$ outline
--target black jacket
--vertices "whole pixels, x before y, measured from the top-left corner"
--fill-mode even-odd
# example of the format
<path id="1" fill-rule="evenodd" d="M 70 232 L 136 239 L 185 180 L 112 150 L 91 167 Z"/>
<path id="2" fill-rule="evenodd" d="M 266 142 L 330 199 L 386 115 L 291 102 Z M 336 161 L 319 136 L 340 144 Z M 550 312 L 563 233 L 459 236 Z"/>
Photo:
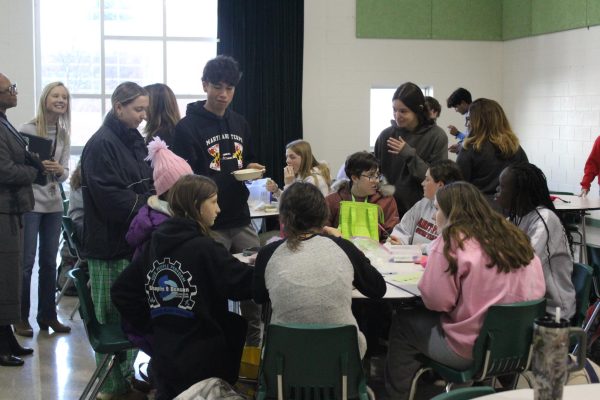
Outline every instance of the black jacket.
<path id="1" fill-rule="evenodd" d="M 84 206 L 84 255 L 90 258 L 108 260 L 130 258 L 133 251 L 124 239 L 131 221 L 153 192 L 152 179 L 152 170 L 144 160 L 147 155 L 147 150 L 142 137 L 136 129 L 128 129 L 110 112 L 106 117 L 102 126 L 90 139 L 84 148 L 81 158 L 82 189 Z"/>
<path id="2" fill-rule="evenodd" d="M 222 118 L 204 109 L 205 100 L 188 104 L 186 115 L 176 126 L 173 147 L 173 151 L 189 163 L 195 174 L 207 176 L 215 181 L 219 190 L 218 201 L 221 212 L 214 223 L 213 230 L 224 229 L 246 226 L 250 223 L 250 216 L 247 203 L 249 192 L 244 183 L 235 180 L 231 172 L 236 170 L 245 168 L 248 164 L 255 161 L 252 146 L 249 126 L 246 120 L 240 115 L 228 109 Z"/>
<path id="3" fill-rule="evenodd" d="M 485 195 L 489 198 L 493 197 L 499 184 L 499 176 L 503 169 L 509 165 L 518 162 L 527 162 L 528 160 L 526 153 L 520 146 L 515 154 L 505 158 L 494 145 L 490 141 L 485 141 L 479 150 L 475 150 L 472 145 L 463 148 L 458 155 L 456 162 L 462 173 L 464 180 L 471 183 L 475 186 Z"/>
<path id="4" fill-rule="evenodd" d="M 154 334 L 152 354 L 153 366 L 160 382 L 166 382 L 177 394 L 197 382 L 209 377 L 219 377 L 234 383 L 237 377 L 245 337 L 246 323 L 239 315 L 228 312 L 227 299 L 242 300 L 251 298 L 251 289 L 254 269 L 236 259 L 222 246 L 209 237 L 203 236 L 196 222 L 188 219 L 174 217 L 161 224 L 153 234 L 150 242 L 141 257 L 137 257 L 120 275 L 111 289 L 111 298 L 124 320 L 140 331 Z"/>

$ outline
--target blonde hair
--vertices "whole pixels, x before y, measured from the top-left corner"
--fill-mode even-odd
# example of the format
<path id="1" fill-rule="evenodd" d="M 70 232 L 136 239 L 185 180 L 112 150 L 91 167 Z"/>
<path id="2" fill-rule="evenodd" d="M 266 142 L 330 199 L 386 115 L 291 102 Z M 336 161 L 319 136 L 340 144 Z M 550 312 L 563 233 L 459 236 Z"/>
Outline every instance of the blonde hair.
<path id="1" fill-rule="evenodd" d="M 314 156 L 310 145 L 307 141 L 301 140 L 296 140 L 287 144 L 285 147 L 301 157 L 301 163 L 297 175 L 303 180 L 310 176 L 314 178 L 316 183 L 318 181 L 318 177 L 312 172 L 313 168 L 317 168 L 328 186 L 332 185 L 331 184 L 330 170 L 325 163 L 319 163 Z"/>
<path id="2" fill-rule="evenodd" d="M 520 146 L 519 140 L 512 130 L 508 120 L 502 108 L 496 101 L 484 98 L 480 98 L 471 103 L 469 110 L 470 128 L 469 134 L 464 143 L 465 148 L 472 146 L 476 151 L 480 151 L 484 142 L 489 141 L 494 147 L 498 149 L 504 158 L 508 158 L 516 154 Z"/>
<path id="3" fill-rule="evenodd" d="M 67 94 L 67 105 L 65 113 L 59 116 L 57 123 L 57 140 L 59 137 L 66 144 L 70 142 L 71 119 L 71 97 L 68 89 L 62 82 L 58 81 L 56 82 L 52 82 L 45 86 L 39 99 L 37 114 L 35 118 L 30 122 L 36 125 L 36 132 L 38 136 L 44 137 L 48 137 L 48 132 L 47 128 L 48 122 L 46 104 L 48 98 L 52 90 L 57 87 L 63 87 Z"/>

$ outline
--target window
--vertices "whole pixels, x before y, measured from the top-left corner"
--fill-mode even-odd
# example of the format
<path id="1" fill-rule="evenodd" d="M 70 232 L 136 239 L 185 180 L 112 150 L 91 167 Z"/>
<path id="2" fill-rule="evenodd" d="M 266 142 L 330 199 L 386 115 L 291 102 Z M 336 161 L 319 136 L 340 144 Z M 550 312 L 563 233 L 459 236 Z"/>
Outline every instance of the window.
<path id="1" fill-rule="evenodd" d="M 397 88 L 398 87 L 388 88 L 371 88 L 370 95 L 370 146 L 373 147 L 379 134 L 393 122 L 392 99 L 393 95 Z M 429 86 L 421 87 L 425 97 L 426 96 L 433 96 L 433 87 Z"/>
<path id="2" fill-rule="evenodd" d="M 99 127 L 104 116 L 111 107 L 110 96 L 117 85 L 124 81 L 133 81 L 143 86 L 159 82 L 169 85 L 175 93 L 184 116 L 187 103 L 205 98 L 200 80 L 204 64 L 216 55 L 217 11 L 217 0 L 36 0 L 36 48 L 38 95 L 46 84 L 55 81 L 62 81 L 69 88 L 72 98 L 72 154 L 79 154 L 87 141 Z"/>

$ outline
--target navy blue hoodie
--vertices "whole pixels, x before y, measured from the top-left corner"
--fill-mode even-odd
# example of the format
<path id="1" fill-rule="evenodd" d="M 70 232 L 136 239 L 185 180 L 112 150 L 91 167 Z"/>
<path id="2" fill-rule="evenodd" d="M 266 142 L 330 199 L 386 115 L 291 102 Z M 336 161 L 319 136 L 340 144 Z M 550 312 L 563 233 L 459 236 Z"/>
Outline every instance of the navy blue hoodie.
<path id="1" fill-rule="evenodd" d="M 173 397 L 193 384 L 209 377 L 220 377 L 233 383 L 237 377 L 245 337 L 246 323 L 241 316 L 228 312 L 227 299 L 238 300 L 251 299 L 253 268 L 235 259 L 222 245 L 202 234 L 197 223 L 189 219 L 173 217 L 159 225 L 141 257 L 137 257 L 118 277 L 111 289 L 111 298 L 124 320 L 143 333 L 153 333 L 152 364 L 158 379 L 173 390 Z"/>
<path id="2" fill-rule="evenodd" d="M 227 108 L 222 118 L 204 108 L 205 100 L 188 104 L 186 115 L 176 126 L 173 144 L 173 151 L 189 163 L 195 174 L 207 176 L 215 181 L 219 190 L 218 203 L 221 211 L 214 224 L 213 229 L 218 230 L 247 226 L 250 222 L 250 215 L 247 203 L 249 192 L 244 183 L 235 180 L 231 172 L 244 168 L 255 159 L 252 149 L 250 130 L 247 121 L 240 115 Z"/>

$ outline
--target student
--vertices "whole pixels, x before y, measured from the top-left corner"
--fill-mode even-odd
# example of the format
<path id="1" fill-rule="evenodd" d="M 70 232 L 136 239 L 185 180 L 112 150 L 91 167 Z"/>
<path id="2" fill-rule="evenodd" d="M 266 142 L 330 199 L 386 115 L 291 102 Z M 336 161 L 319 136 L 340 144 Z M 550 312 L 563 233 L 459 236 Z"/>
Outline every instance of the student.
<path id="1" fill-rule="evenodd" d="M 454 108 L 457 113 L 465 116 L 465 124 L 466 130 L 463 132 L 459 131 L 454 125 L 448 125 L 449 133 L 457 138 L 458 142 L 449 147 L 449 151 L 453 153 L 458 153 L 462 148 L 463 141 L 469 134 L 468 120 L 469 118 L 469 108 L 472 101 L 471 93 L 466 89 L 462 88 L 458 88 L 447 98 L 447 108 Z"/>
<path id="2" fill-rule="evenodd" d="M 379 166 L 378 162 L 374 155 L 365 151 L 352 154 L 347 158 L 344 169 L 346 176 L 350 177 L 350 181 L 346 179 L 335 183 L 336 190 L 325 198 L 329 211 L 329 217 L 326 225 L 337 228 L 339 224 L 340 201 L 350 201 L 363 202 L 366 200 L 370 203 L 378 205 L 383 214 L 383 220 L 379 225 L 379 236 L 381 241 L 385 241 L 392 229 L 397 224 L 399 220 L 397 208 L 395 200 L 392 195 L 384 195 L 380 190 L 379 185 L 380 181 Z"/>
<path id="3" fill-rule="evenodd" d="M 582 189 L 581 188 L 580 196 L 585 196 L 589 193 L 591 184 L 594 179 L 599 175 L 599 184 L 600 182 L 600 135 L 595 141 L 591 151 L 586 161 L 584 168 L 584 175 L 580 184 Z"/>
<path id="4" fill-rule="evenodd" d="M 160 137 L 168 146 L 172 145 L 176 124 L 181 120 L 179 109 L 176 98 L 173 92 L 167 85 L 161 83 L 158 83 L 145 86 L 149 96 L 149 106 L 147 110 L 147 122 L 144 131 L 146 135 L 145 140 L 147 145 L 156 137 Z"/>
<path id="5" fill-rule="evenodd" d="M 438 231 L 435 222 L 435 215 L 437 210 L 434 206 L 434 201 L 437 190 L 445 185 L 453 182 L 462 180 L 461 172 L 455 162 L 450 160 L 443 160 L 433 163 L 427 171 L 424 179 L 422 183 L 424 198 L 415 204 L 402 218 L 399 224 L 395 226 L 390 237 L 390 242 L 395 245 L 421 245 L 423 254 L 428 254 L 429 243 L 433 240 L 438 237 Z"/>
<path id="6" fill-rule="evenodd" d="M 221 210 L 213 228 L 214 237 L 232 253 L 239 253 L 247 248 L 258 247 L 260 243 L 257 233 L 251 224 L 248 203 L 249 192 L 244 182 L 237 181 L 231 173 L 239 169 L 250 168 L 262 170 L 264 166 L 256 162 L 249 125 L 244 117 L 229 108 L 242 75 L 237 61 L 231 57 L 221 55 L 207 62 L 203 72 L 202 85 L 208 99 L 188 104 L 186 116 L 176 125 L 173 151 L 188 162 L 195 174 L 211 177 L 215 181 L 219 189 L 219 206 Z M 259 346 L 261 338 L 260 308 L 250 302 L 242 302 L 240 306 L 243 315 L 249 320 L 248 346 Z"/>
<path id="7" fill-rule="evenodd" d="M 418 285 L 425 308 L 404 310 L 399 310 L 393 318 L 389 336 L 389 346 L 385 372 L 386 388 L 390 400 L 408 399 L 412 377 L 421 366 L 416 356 L 420 354 L 453 368 L 462 370 L 468 368 L 472 363 L 473 346 L 482 326 L 488 308 L 493 305 L 538 299 L 544 296 L 545 286 L 541 264 L 524 233 L 492 209 L 481 193 L 471 184 L 464 182 L 456 182 L 440 188 L 436 194 L 436 223 L 441 231 L 440 236 L 432 242 L 427 267 Z"/>
<path id="8" fill-rule="evenodd" d="M 110 299 L 110 286 L 130 261 L 133 251 L 125 239 L 130 222 L 152 193 L 152 171 L 144 159 L 148 154 L 143 138 L 137 128 L 146 117 L 146 109 L 149 103 L 146 90 L 133 82 L 124 82 L 117 86 L 111 97 L 112 107 L 98 131 L 91 137 L 84 148 L 81 159 L 82 186 L 84 205 L 84 255 L 87 259 L 90 276 L 90 282 L 95 311 L 100 322 L 120 322 L 120 317 Z M 129 380 L 134 377 L 133 363 L 137 354 L 137 350 L 129 350 L 112 371 L 103 385 L 100 394 L 100 398 L 111 398 L 136 399 L 145 398 L 144 394 L 132 388 Z M 103 354 L 96 354 L 97 363 L 101 362 Z"/>
<path id="9" fill-rule="evenodd" d="M 379 272 L 372 266 L 368 258 L 350 242 L 340 237 L 341 233 L 334 228 L 324 228 L 328 213 L 328 209 L 322 194 L 314 185 L 298 181 L 285 190 L 280 201 L 280 219 L 284 226 L 286 238 L 263 247 L 258 253 L 255 266 L 254 298 L 257 303 L 265 303 L 271 300 L 272 310 L 271 323 L 336 324 L 348 324 L 358 326 L 351 310 L 353 286 L 367 297 L 380 298 L 385 294 L 386 284 Z M 358 335 L 361 358 L 366 353 L 366 341 L 364 336 L 359 330 Z"/>
<path id="10" fill-rule="evenodd" d="M 550 196 L 545 175 L 538 167 L 529 163 L 519 163 L 508 166 L 500 175 L 497 196 L 497 201 L 507 213 L 510 221 L 527 234 L 536 254 L 541 259 L 546 285 L 547 313 L 553 315 L 557 307 L 561 307 L 561 315 L 568 319 L 574 316 L 576 306 L 575 291 L 571 278 L 573 269 L 572 246 L 572 238 L 556 210 Z"/>
<path id="11" fill-rule="evenodd" d="M 327 196 L 330 191 L 331 180 L 329 168 L 325 163 L 319 163 L 313 154 L 310 144 L 303 140 L 296 140 L 286 144 L 286 162 L 287 166 L 284 169 L 284 186 L 283 190 L 278 188 L 277 184 L 272 180 L 268 180 L 266 186 L 267 190 L 274 194 L 274 198 L 279 198 L 282 192 L 294 182 L 303 182 L 310 183 L 318 187 L 323 196 Z"/>
<path id="12" fill-rule="evenodd" d="M 45 168 L 39 159 L 28 152 L 26 140 L 7 119 L 6 110 L 17 106 L 17 87 L 4 74 L 0 73 L 0 224 L 3 228 L 0 233 L 0 305 L 0 366 L 13 367 L 21 366 L 25 363 L 21 356 L 32 354 L 34 349 L 21 347 L 14 335 L 11 324 L 18 322 L 20 318 L 21 306 L 20 285 L 22 281 L 23 269 L 22 263 L 23 245 L 23 234 L 22 215 L 34 208 L 32 182 L 44 178 Z"/>
<path id="13" fill-rule="evenodd" d="M 184 175 L 174 184 L 168 193 L 168 204 L 174 216 L 158 226 L 143 254 L 132 262 L 115 281 L 111 291 L 112 300 L 124 319 L 140 331 L 152 334 L 154 338 L 152 360 L 153 382 L 157 390 L 156 400 L 171 399 L 197 382 L 210 377 L 222 378 L 233 384 L 237 379 L 247 324 L 242 317 L 228 311 L 228 299 L 239 300 L 251 298 L 253 268 L 239 261 L 212 237 L 211 227 L 220 211 L 217 194 L 217 185 L 209 178 L 196 175 Z"/>
<path id="14" fill-rule="evenodd" d="M 395 197 L 400 217 L 418 201 L 422 198 L 422 189 L 420 184 L 424 178 L 427 169 L 431 163 L 448 158 L 447 146 L 449 141 L 444 131 L 429 118 L 425 104 L 425 99 L 420 88 L 413 83 L 407 82 L 398 87 L 393 96 L 392 101 L 396 126 L 392 126 L 381 132 L 375 144 L 375 155 L 380 162 L 380 170 L 390 184 L 395 186 Z"/>
<path id="15" fill-rule="evenodd" d="M 71 108 L 69 91 L 62 82 L 54 82 L 45 86 L 40 98 L 36 118 L 20 127 L 20 131 L 52 140 L 50 159 L 42 161 L 47 171 L 45 183 L 33 185 L 35 204 L 34 209 L 23 216 L 24 232 L 24 253 L 23 284 L 21 303 L 21 321 L 15 325 L 15 333 L 22 336 L 33 337 L 33 330 L 29 322 L 30 306 L 31 277 L 37 254 L 39 267 L 38 280 L 38 303 L 36 319 L 41 331 L 51 329 L 57 333 L 69 333 L 71 328 L 60 322 L 57 318 L 55 299 L 57 259 L 64 207 L 59 185 L 67 179 L 69 174 Z"/>
<path id="16" fill-rule="evenodd" d="M 474 101 L 469 108 L 470 117 L 469 124 L 470 132 L 456 161 L 462 173 L 464 180 L 471 183 L 481 190 L 493 207 L 498 205 L 493 201 L 498 184 L 498 179 L 502 170 L 510 164 L 522 161 L 527 162 L 527 156 L 519 144 L 519 140 L 512 130 L 509 122 L 502 108 L 496 101 L 482 98 Z"/>
<path id="17" fill-rule="evenodd" d="M 441 106 L 439 102 L 435 98 L 430 96 L 426 96 L 425 99 L 425 103 L 428 111 L 428 115 L 430 119 L 436 122 L 439 117 L 441 114 Z"/>
<path id="18" fill-rule="evenodd" d="M 71 219 L 73 223 L 73 229 L 80 245 L 81 246 L 83 242 L 83 222 L 84 211 L 83 198 L 81 184 L 81 164 L 79 161 L 71 176 L 69 182 L 70 189 L 69 194 L 69 206 L 67 214 Z"/>
<path id="19" fill-rule="evenodd" d="M 179 178 L 184 175 L 193 174 L 193 171 L 187 162 L 169 150 L 167 145 L 160 137 L 155 137 L 148 145 L 148 156 L 145 161 L 150 161 L 153 169 L 153 177 L 156 194 L 149 197 L 146 204 L 141 208 L 133 219 L 126 235 L 126 239 L 130 246 L 135 249 L 134 258 L 141 253 L 143 246 L 150 238 L 153 231 L 163 222 L 171 216 L 166 198 L 170 189 Z"/>

